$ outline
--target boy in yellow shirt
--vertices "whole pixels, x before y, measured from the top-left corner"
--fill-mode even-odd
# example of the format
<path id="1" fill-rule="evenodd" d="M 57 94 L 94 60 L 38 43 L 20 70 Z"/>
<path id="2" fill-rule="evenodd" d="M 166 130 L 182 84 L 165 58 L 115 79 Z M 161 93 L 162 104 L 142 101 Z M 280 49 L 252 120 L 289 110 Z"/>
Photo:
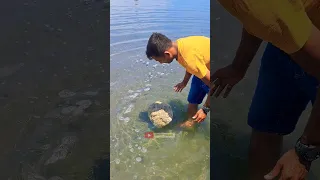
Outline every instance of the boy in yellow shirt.
<path id="1" fill-rule="evenodd" d="M 246 72 L 262 41 L 269 42 L 262 58 L 257 86 L 248 115 L 248 123 L 252 128 L 251 140 L 249 148 L 249 160 L 250 180 L 274 179 L 289 180 L 305 179 L 312 163 L 320 157 L 320 90 L 319 86 L 320 80 L 320 0 L 218 0 L 223 7 L 232 15 L 238 19 L 243 25 L 242 38 L 233 62 L 229 66 L 219 69 L 211 78 L 214 83 L 212 92 L 218 97 L 225 88 L 225 97 L 238 82 L 245 76 Z M 282 149 L 283 137 L 293 132 L 302 113 L 310 102 L 314 105 L 308 121 L 306 128 L 294 147 L 288 151 L 279 159 L 280 153 Z"/>
<path id="2" fill-rule="evenodd" d="M 175 58 L 186 70 L 186 72 L 183 81 L 177 84 L 173 89 L 177 92 L 181 92 L 186 86 L 188 82 L 192 75 L 193 75 L 191 86 L 188 97 L 188 121 L 182 124 L 183 127 L 192 127 L 195 122 L 201 123 L 207 116 L 207 114 L 210 110 L 210 96 L 207 96 L 207 99 L 202 108 L 198 111 L 198 105 L 201 104 L 205 96 L 209 93 L 210 79 L 210 38 L 202 36 L 191 36 L 178 39 L 174 42 L 164 35 L 160 33 L 153 33 L 150 37 L 147 46 L 146 50 L 146 54 L 149 59 L 153 59 L 160 63 L 171 63 Z"/>

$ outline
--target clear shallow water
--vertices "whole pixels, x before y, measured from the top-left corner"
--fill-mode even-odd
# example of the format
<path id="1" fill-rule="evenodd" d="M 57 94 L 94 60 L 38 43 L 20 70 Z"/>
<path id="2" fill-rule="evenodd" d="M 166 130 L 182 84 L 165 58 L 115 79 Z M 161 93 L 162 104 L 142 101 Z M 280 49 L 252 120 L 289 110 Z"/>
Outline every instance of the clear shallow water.
<path id="1" fill-rule="evenodd" d="M 209 172 L 210 138 L 209 118 L 193 132 L 186 132 L 178 128 L 177 124 L 186 119 L 186 109 L 189 86 L 182 92 L 178 94 L 173 91 L 173 86 L 181 81 L 184 75 L 184 70 L 175 62 L 168 65 L 161 65 L 147 59 L 145 55 L 145 49 L 147 41 L 152 32 L 159 32 L 163 33 L 173 40 L 184 36 L 195 35 L 210 36 L 210 2 L 206 0 L 185 2 L 181 0 L 167 1 L 150 1 L 146 0 L 134 1 L 120 1 L 112 0 L 111 5 L 110 39 L 111 93 L 110 106 L 111 120 L 110 135 L 111 179 L 117 180 L 140 179 L 209 179 Z M 161 130 L 152 129 L 146 112 L 148 105 L 158 100 L 168 103 L 172 106 L 174 113 L 174 120 L 171 126 Z M 144 133 L 149 131 L 162 132 L 170 132 L 176 134 L 174 139 L 144 139 Z"/>

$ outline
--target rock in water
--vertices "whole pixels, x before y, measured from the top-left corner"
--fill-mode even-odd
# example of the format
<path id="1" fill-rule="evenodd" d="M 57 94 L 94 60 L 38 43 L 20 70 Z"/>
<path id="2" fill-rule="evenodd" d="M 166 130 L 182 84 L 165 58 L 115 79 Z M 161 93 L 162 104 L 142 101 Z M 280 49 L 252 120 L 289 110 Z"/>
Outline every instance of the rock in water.
<path id="1" fill-rule="evenodd" d="M 173 112 L 171 106 L 165 103 L 163 103 L 159 101 L 157 101 L 149 106 L 148 111 L 148 115 L 150 119 L 154 126 L 158 127 L 156 128 L 161 128 L 169 124 L 172 120 L 173 116 Z"/>

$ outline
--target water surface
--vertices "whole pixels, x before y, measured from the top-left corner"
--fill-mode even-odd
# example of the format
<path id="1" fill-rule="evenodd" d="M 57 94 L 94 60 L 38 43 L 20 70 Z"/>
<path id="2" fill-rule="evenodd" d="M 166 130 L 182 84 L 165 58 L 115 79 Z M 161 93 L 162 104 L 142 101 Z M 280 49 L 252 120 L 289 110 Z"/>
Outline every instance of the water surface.
<path id="1" fill-rule="evenodd" d="M 152 32 L 161 32 L 173 40 L 181 37 L 193 35 L 202 35 L 210 37 L 210 12 L 209 8 L 210 2 L 206 0 L 196 1 L 169 0 L 161 1 L 153 1 L 143 0 L 137 1 L 129 0 L 119 1 L 113 0 L 111 4 L 110 42 L 111 84 L 111 127 L 110 131 L 111 147 L 111 179 L 117 180 L 130 179 L 164 179 L 168 180 L 175 179 L 191 180 L 200 179 L 209 179 L 209 118 L 194 132 L 185 132 L 178 128 L 178 123 L 186 119 L 186 109 L 189 86 L 180 94 L 173 92 L 173 86 L 181 81 L 184 75 L 184 69 L 176 62 L 166 65 L 161 65 L 146 58 L 145 51 L 147 41 Z M 174 120 L 171 126 L 158 131 L 151 126 L 146 112 L 148 105 L 158 100 L 170 104 L 174 112 Z M 170 132 L 176 134 L 174 139 L 144 139 L 144 133 L 148 131 L 163 132 Z"/>

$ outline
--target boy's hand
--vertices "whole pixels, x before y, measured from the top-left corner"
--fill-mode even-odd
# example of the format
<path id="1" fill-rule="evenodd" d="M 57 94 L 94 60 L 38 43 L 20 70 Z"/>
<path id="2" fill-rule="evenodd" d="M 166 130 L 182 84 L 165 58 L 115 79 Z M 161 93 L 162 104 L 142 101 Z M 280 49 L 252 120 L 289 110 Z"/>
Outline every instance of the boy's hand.
<path id="1" fill-rule="evenodd" d="M 234 86 L 235 85 L 241 80 L 242 80 L 246 72 L 246 69 L 244 70 L 237 68 L 236 69 L 233 65 L 229 65 L 216 71 L 210 78 L 211 82 L 213 82 L 212 87 L 210 91 L 210 95 L 211 97 L 214 93 L 216 98 L 217 97 L 218 97 L 225 88 L 225 91 L 223 97 L 225 98 L 227 97 Z"/>
<path id="2" fill-rule="evenodd" d="M 185 88 L 187 84 L 183 82 L 182 82 L 180 83 L 179 83 L 176 85 L 174 87 L 175 92 L 180 92 Z"/>
<path id="3" fill-rule="evenodd" d="M 199 111 L 198 109 L 198 111 L 192 118 L 195 122 L 200 123 L 204 121 L 207 116 L 201 108 Z"/>

